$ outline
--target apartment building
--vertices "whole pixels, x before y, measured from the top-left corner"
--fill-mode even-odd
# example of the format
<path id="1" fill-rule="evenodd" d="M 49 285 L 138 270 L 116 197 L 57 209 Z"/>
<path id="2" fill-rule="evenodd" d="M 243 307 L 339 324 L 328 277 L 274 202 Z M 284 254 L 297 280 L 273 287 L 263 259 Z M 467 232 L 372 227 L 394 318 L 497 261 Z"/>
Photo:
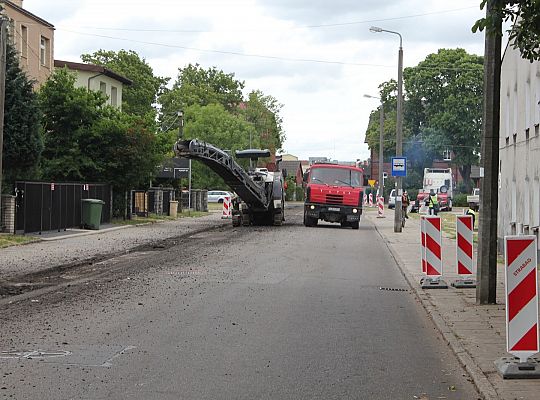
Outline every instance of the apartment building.
<path id="1" fill-rule="evenodd" d="M 9 20 L 9 29 L 10 39 L 15 46 L 19 54 L 21 67 L 28 75 L 32 79 L 36 80 L 36 88 L 45 82 L 50 75 L 54 67 L 53 63 L 54 57 L 54 26 L 50 23 L 35 15 L 23 8 L 23 0 L 0 0 L 0 6 L 2 9 L 2 14 Z"/>
<path id="2" fill-rule="evenodd" d="M 539 237 L 540 222 L 540 62 L 530 62 L 522 58 L 518 49 L 514 49 L 510 43 L 504 52 L 501 70 L 499 172 L 498 242 L 501 249 L 504 236 L 518 234 L 533 234 Z"/>
<path id="3" fill-rule="evenodd" d="M 108 98 L 107 103 L 121 109 L 123 90 L 124 85 L 131 85 L 132 81 L 102 66 L 58 60 L 54 60 L 54 68 L 66 68 L 75 73 L 76 77 L 75 86 L 86 88 L 93 91 L 100 91 Z"/>

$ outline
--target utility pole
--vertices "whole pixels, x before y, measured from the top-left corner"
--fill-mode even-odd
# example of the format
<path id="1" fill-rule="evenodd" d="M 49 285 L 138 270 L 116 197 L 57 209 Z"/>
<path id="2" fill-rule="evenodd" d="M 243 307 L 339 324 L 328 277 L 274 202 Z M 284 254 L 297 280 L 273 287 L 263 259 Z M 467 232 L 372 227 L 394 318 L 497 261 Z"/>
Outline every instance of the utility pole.
<path id="1" fill-rule="evenodd" d="M 5 96 L 6 63 L 7 41 L 7 31 L 8 21 L 0 17 L 0 232 L 1 230 L 1 222 L 2 218 L 1 199 L 2 189 L 3 171 L 2 167 L 3 157 L 3 142 L 4 120 Z"/>
<path id="2" fill-rule="evenodd" d="M 180 140 L 184 139 L 183 138 L 184 117 L 183 110 L 179 110 L 178 113 L 179 122 L 179 126 L 178 139 Z M 179 211 L 181 212 L 183 211 L 182 202 L 182 180 L 180 176 L 179 179 Z M 176 170 L 173 165 L 173 176 L 175 177 Z"/>
<path id="3" fill-rule="evenodd" d="M 383 173 L 384 164 L 383 160 L 384 154 L 383 146 L 384 126 L 384 103 L 381 97 L 380 114 L 380 124 L 379 147 L 379 196 L 384 198 L 384 171 Z"/>
<path id="4" fill-rule="evenodd" d="M 496 304 L 497 258 L 497 229 L 498 197 L 499 139 L 501 52 L 502 20 L 496 16 L 501 8 L 501 0 L 491 0 L 487 1 L 486 17 L 499 21 L 494 30 L 486 28 L 485 33 L 484 90 L 483 137 L 481 145 L 481 155 L 484 172 L 481 187 L 479 237 L 476 300 L 478 304 Z"/>
<path id="5" fill-rule="evenodd" d="M 403 58 L 402 37 L 398 32 L 400 39 L 400 44 L 398 56 L 398 89 L 396 125 L 396 156 L 398 157 L 402 156 L 402 132 L 403 110 L 402 106 L 403 100 Z M 402 195 L 403 185 L 401 176 L 396 176 L 396 192 L 395 209 L 394 232 L 402 232 Z"/>

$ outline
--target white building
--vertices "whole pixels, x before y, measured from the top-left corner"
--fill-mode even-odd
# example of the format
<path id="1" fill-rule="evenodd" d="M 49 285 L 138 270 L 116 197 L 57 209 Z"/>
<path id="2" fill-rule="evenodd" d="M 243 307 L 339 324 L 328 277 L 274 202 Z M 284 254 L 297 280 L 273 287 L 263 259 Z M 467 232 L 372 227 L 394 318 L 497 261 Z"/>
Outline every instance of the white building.
<path id="1" fill-rule="evenodd" d="M 520 57 L 519 49 L 514 49 L 511 45 L 507 45 L 502 62 L 501 76 L 500 137 L 498 230 L 499 245 L 502 251 L 502 240 L 505 235 L 518 234 L 534 234 L 539 237 L 540 219 L 540 137 L 539 133 L 540 115 L 540 62 L 530 62 Z"/>
<path id="2" fill-rule="evenodd" d="M 93 91 L 101 91 L 108 99 L 107 103 L 120 109 L 122 104 L 122 95 L 124 85 L 131 85 L 132 81 L 102 66 L 90 64 L 78 63 L 59 60 L 55 60 L 54 63 L 55 68 L 67 68 L 76 73 L 76 78 L 75 87 L 83 87 Z"/>

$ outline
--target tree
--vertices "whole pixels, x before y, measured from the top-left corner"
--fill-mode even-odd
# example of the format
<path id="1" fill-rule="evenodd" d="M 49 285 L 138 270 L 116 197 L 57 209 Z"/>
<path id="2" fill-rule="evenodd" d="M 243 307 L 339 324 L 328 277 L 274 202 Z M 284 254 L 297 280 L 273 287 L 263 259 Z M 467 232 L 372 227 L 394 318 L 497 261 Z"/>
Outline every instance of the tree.
<path id="1" fill-rule="evenodd" d="M 440 49 L 437 53 L 428 55 L 425 60 L 419 63 L 416 67 L 406 68 L 404 72 L 405 86 L 407 92 L 409 120 L 412 124 L 411 129 L 421 135 L 427 148 L 440 154 L 447 149 L 453 152 L 453 162 L 458 166 L 466 184 L 468 184 L 470 177 L 471 165 L 476 165 L 479 160 L 480 142 L 482 130 L 483 94 L 483 57 L 469 54 L 464 49 Z"/>
<path id="2" fill-rule="evenodd" d="M 522 57 L 531 61 L 540 60 L 540 48 L 537 43 L 540 43 L 540 2 L 537 0 L 498 0 L 493 2 L 492 9 L 492 13 L 484 18 L 479 19 L 472 28 L 473 33 L 478 30 L 482 31 L 486 28 L 498 35 L 502 35 L 501 28 L 501 21 L 512 21 L 512 27 L 508 30 L 509 34 L 509 41 L 515 48 L 519 48 Z M 479 8 L 484 9 L 488 0 L 482 0 Z"/>
<path id="3" fill-rule="evenodd" d="M 194 65 L 190 64 L 184 68 L 179 70 L 179 74 L 172 88 L 160 96 L 159 101 L 162 107 L 162 113 L 161 118 L 162 126 L 168 126 L 175 120 L 179 110 L 183 110 L 192 105 L 197 105 L 204 106 L 212 104 L 220 104 L 226 111 L 235 111 L 243 99 L 242 90 L 244 87 L 244 82 L 239 81 L 234 78 L 234 73 L 227 74 L 215 67 L 204 69 L 197 64 Z"/>
<path id="4" fill-rule="evenodd" d="M 95 140 L 90 133 L 93 126 L 102 117 L 102 109 L 105 104 L 105 99 L 101 93 L 89 91 L 85 88 L 74 88 L 75 76 L 66 69 L 60 69 L 55 71 L 41 88 L 39 95 L 40 107 L 43 113 L 44 147 L 42 162 L 42 170 L 44 178 L 58 180 L 82 180 L 86 177 L 84 172 L 96 168 L 95 160 L 86 150 L 87 141 Z"/>
<path id="5" fill-rule="evenodd" d="M 231 114 L 220 104 L 211 104 L 206 106 L 194 105 L 187 108 L 185 112 L 186 120 L 186 125 L 185 129 L 187 137 L 196 138 L 211 143 L 217 147 L 229 151 L 232 155 L 237 150 L 242 150 L 248 147 L 250 134 L 252 135 L 254 147 L 259 147 L 259 140 L 255 134 L 255 128 L 240 116 Z M 201 163 L 197 162 L 193 164 L 193 186 L 199 188 L 213 189 L 226 187 L 222 179 Z M 242 165 L 248 167 L 244 159 Z"/>
<path id="6" fill-rule="evenodd" d="M 122 101 L 122 108 L 123 112 L 141 117 L 149 116 L 154 121 L 156 114 L 155 105 L 159 96 L 165 91 L 165 86 L 168 82 L 169 78 L 155 76 L 153 70 L 149 64 L 134 51 L 130 50 L 121 50 L 117 52 L 113 51 L 100 50 L 91 54 L 84 54 L 80 56 L 84 62 L 103 66 L 129 79 L 133 82 L 131 86 L 125 86 L 123 90 Z"/>
<path id="7" fill-rule="evenodd" d="M 5 103 L 3 153 L 3 177 L 7 184 L 11 184 L 18 179 L 30 179 L 37 178 L 39 161 L 43 147 L 43 142 L 40 130 L 40 121 L 41 115 L 37 98 L 32 87 L 33 83 L 19 67 L 16 51 L 9 42 L 7 46 L 6 64 Z M 2 186 L 8 191 L 10 185 Z"/>
<path id="8" fill-rule="evenodd" d="M 243 113 L 246 120 L 254 126 L 256 133 L 260 140 L 261 147 L 270 149 L 272 154 L 281 149 L 285 138 L 285 134 L 282 127 L 282 119 L 279 114 L 283 106 L 273 96 L 265 95 L 260 89 L 249 93 L 247 100 L 240 109 Z"/>

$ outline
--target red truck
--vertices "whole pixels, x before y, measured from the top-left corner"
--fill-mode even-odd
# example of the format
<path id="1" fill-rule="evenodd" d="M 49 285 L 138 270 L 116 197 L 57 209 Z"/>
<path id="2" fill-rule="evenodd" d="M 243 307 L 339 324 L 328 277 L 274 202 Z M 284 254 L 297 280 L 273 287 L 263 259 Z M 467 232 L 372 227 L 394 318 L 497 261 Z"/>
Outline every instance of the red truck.
<path id="1" fill-rule="evenodd" d="M 336 223 L 340 223 L 342 227 L 352 227 L 352 229 L 359 229 L 360 217 L 362 213 L 363 189 L 363 170 L 357 167 L 325 163 L 313 164 L 308 171 L 304 174 L 305 192 L 304 215 L 304 225 L 309 227 L 316 226 L 319 220 Z"/>

